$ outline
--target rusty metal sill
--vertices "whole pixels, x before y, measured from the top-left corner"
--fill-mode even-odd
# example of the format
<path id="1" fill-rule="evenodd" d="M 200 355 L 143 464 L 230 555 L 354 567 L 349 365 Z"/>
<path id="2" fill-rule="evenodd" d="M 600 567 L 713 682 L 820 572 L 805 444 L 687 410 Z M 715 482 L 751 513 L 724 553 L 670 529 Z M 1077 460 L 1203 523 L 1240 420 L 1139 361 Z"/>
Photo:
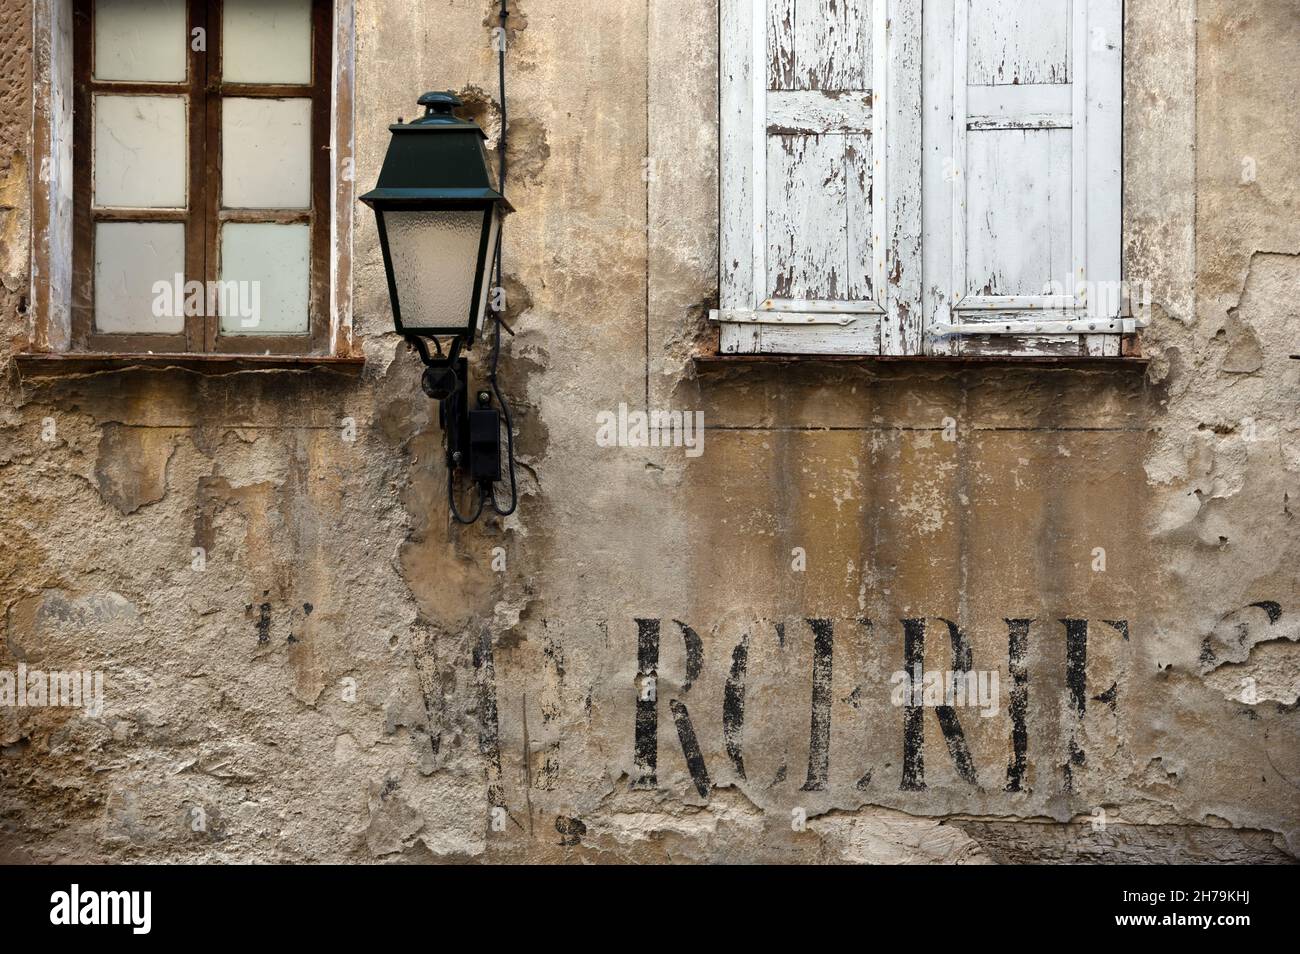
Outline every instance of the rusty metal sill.
<path id="1" fill-rule="evenodd" d="M 365 363 L 364 356 L 263 355 L 156 353 L 46 353 L 20 352 L 13 356 L 20 372 L 26 377 L 58 377 L 130 370 L 166 370 L 177 369 L 205 375 L 220 375 L 250 372 L 283 371 L 325 371 L 359 377 Z"/>
<path id="2" fill-rule="evenodd" d="M 801 363 L 842 363 L 868 365 L 897 365 L 919 367 L 935 367 L 952 370 L 973 366 L 1029 367 L 1080 368 L 1096 369 L 1107 368 L 1138 370 L 1149 366 L 1150 358 L 1142 356 L 1039 355 L 974 355 L 968 356 L 936 355 L 819 355 L 797 354 L 709 354 L 694 356 L 692 360 L 699 371 L 709 371 L 743 365 L 773 365 Z"/>

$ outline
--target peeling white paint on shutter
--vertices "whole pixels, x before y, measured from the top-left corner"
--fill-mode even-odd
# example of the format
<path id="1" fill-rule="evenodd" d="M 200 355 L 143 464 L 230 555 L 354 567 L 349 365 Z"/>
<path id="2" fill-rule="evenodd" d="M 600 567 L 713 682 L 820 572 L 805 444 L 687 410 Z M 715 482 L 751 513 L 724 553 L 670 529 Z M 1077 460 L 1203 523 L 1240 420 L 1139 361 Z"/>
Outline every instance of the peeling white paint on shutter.
<path id="1" fill-rule="evenodd" d="M 751 4 L 732 0 L 720 0 L 720 310 L 753 310 L 756 299 L 756 231 L 759 226 L 755 197 L 763 171 L 753 164 L 755 138 L 764 136 L 766 117 L 755 118 L 759 90 L 766 91 L 770 81 L 761 72 L 768 56 L 755 54 L 756 45 L 766 46 L 766 31 L 757 34 L 753 31 Z M 751 353 L 758 350 L 759 326 L 724 323 L 721 332 L 721 351 L 735 353 Z M 793 69 L 793 47 L 789 51 L 789 69 Z M 785 69 L 773 58 L 773 69 Z M 794 0 L 786 0 L 792 10 Z"/>
<path id="2" fill-rule="evenodd" d="M 720 321 L 723 353 L 920 353 L 1119 354 L 1119 333 L 1133 330 L 1123 311 L 1121 262 L 1122 0 L 722 0 L 722 208 Z"/>
<path id="3" fill-rule="evenodd" d="M 1119 354 L 1120 313 L 1122 0 L 957 0 L 950 10 L 926 10 L 926 103 L 946 104 L 926 111 L 926 316 L 932 351 L 939 353 L 992 353 Z M 970 335 L 969 327 L 986 323 L 993 334 Z"/>
<path id="4" fill-rule="evenodd" d="M 920 24 L 914 2 L 894 0 L 722 0 L 722 169 L 721 304 L 714 317 L 722 321 L 723 353 L 900 353 L 920 346 Z"/>
<path id="5" fill-rule="evenodd" d="M 794 29 L 795 77 L 800 89 L 831 91 L 873 89 L 872 54 L 873 17 L 876 13 L 872 0 L 799 0 L 794 5 Z"/>
<path id="6" fill-rule="evenodd" d="M 1029 86 L 1070 83 L 1070 9 L 1075 0 L 957 0 L 969 3 L 969 37 L 968 83 L 980 87 Z"/>
<path id="7" fill-rule="evenodd" d="M 922 61 L 921 4 L 913 0 L 889 0 L 887 62 L 884 76 L 889 116 L 886 153 L 887 203 L 885 214 L 887 313 L 882 323 L 882 355 L 920 354 L 923 347 L 922 280 Z"/>

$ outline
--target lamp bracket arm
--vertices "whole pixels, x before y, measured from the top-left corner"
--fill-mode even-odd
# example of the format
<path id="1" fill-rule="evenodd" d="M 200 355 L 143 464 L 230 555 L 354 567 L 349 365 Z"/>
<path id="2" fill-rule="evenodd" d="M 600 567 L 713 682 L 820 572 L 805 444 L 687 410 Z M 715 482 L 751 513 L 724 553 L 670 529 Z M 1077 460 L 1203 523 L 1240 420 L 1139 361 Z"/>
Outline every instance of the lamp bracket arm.
<path id="1" fill-rule="evenodd" d="M 428 344 L 422 336 L 414 335 L 407 335 L 405 340 L 416 349 L 423 364 L 427 367 L 454 367 L 459 359 L 463 344 L 462 339 L 458 337 L 454 338 L 447 354 L 443 354 L 441 347 L 436 338 L 431 339 L 437 352 L 436 358 L 430 354 Z"/>

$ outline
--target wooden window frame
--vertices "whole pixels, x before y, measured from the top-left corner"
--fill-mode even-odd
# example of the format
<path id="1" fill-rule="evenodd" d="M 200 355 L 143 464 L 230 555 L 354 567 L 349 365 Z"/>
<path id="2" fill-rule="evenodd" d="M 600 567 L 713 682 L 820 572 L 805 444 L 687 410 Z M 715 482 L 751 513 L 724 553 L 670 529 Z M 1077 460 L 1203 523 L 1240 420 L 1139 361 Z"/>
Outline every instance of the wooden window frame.
<path id="1" fill-rule="evenodd" d="M 332 221 L 331 157 L 333 153 L 332 107 L 337 93 L 334 81 L 334 4 L 327 0 L 311 0 L 311 84 L 225 83 L 222 77 L 222 0 L 187 0 L 187 80 L 175 83 L 108 81 L 93 78 L 94 0 L 73 0 L 73 31 L 71 350 L 84 353 L 142 353 L 257 355 L 329 354 L 336 343 L 330 305 L 336 276 L 331 273 Z M 222 335 L 219 315 L 186 316 L 179 334 L 103 333 L 94 328 L 94 224 L 108 221 L 185 223 L 185 281 L 217 281 L 220 273 L 220 227 L 223 222 L 309 225 L 308 331 L 304 334 Z M 93 97 L 103 93 L 131 95 L 181 95 L 187 99 L 187 202 L 185 210 L 93 208 Z M 274 99 L 311 99 L 310 206 L 307 210 L 222 209 L 222 104 L 226 97 Z M 195 52 L 188 40 L 196 27 L 206 30 L 206 51 Z"/>

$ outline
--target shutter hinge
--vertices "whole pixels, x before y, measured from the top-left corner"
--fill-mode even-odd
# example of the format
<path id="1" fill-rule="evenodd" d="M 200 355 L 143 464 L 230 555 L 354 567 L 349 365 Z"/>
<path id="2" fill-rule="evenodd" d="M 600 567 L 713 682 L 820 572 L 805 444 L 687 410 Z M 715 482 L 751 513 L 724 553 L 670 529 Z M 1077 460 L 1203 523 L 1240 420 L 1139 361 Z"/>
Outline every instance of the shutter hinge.
<path id="1" fill-rule="evenodd" d="M 713 322 L 762 324 L 805 325 L 825 325 L 846 326 L 856 321 L 858 316 L 854 314 L 827 312 L 815 313 L 811 312 L 772 311 L 737 309 L 714 309 L 709 311 L 709 320 Z"/>
<path id="2" fill-rule="evenodd" d="M 1147 323 L 1132 318 L 1098 319 L 1081 318 L 1038 321 L 1029 320 L 950 323 L 939 323 L 932 326 L 931 335 L 937 337 L 952 335 L 1057 335 L 1100 334 L 1133 334 Z"/>

